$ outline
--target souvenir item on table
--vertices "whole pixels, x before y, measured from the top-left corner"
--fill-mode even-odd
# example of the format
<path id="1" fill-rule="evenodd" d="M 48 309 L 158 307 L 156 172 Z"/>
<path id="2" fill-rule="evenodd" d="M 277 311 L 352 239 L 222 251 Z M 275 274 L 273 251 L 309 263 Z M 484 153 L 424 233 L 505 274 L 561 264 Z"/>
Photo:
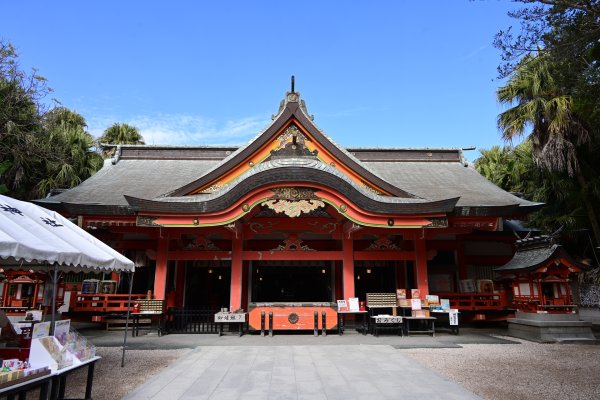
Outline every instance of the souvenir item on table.
<path id="1" fill-rule="evenodd" d="M 396 289 L 396 293 L 397 297 L 398 300 L 402 299 L 406 299 L 407 294 L 406 293 L 406 289 Z"/>
<path id="2" fill-rule="evenodd" d="M 419 299 L 421 298 L 420 289 L 411 289 L 411 298 L 414 299 Z"/>
<path id="3" fill-rule="evenodd" d="M 338 311 L 345 312 L 343 311 L 348 311 L 348 305 L 346 301 L 347 300 L 337 300 L 338 310 Z"/>
<path id="4" fill-rule="evenodd" d="M 48 336 L 39 339 L 40 344 L 45 348 L 48 353 L 57 365 L 57 369 L 61 369 L 69 366 L 73 364 L 73 356 L 68 352 L 66 347 L 61 347 L 59 343 L 57 342 L 53 336 Z"/>
<path id="5" fill-rule="evenodd" d="M 357 297 L 353 297 L 348 299 L 349 309 L 351 311 L 359 311 L 359 300 Z"/>
<path id="6" fill-rule="evenodd" d="M 417 299 L 413 298 L 412 300 L 411 298 L 411 306 L 412 310 L 419 310 L 422 308 L 422 304 L 420 299 L 416 298 Z"/>
<path id="7" fill-rule="evenodd" d="M 450 300 L 448 299 L 441 299 L 440 301 L 442 310 L 449 310 L 450 308 Z"/>
<path id="8" fill-rule="evenodd" d="M 437 295 L 426 295 L 426 299 L 431 307 L 431 305 L 439 305 L 439 296 Z"/>

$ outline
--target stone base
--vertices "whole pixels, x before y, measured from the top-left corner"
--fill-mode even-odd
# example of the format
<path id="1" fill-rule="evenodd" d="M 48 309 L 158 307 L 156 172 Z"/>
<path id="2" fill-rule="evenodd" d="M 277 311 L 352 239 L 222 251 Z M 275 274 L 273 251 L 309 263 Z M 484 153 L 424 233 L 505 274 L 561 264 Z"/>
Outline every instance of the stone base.
<path id="1" fill-rule="evenodd" d="M 578 314 L 554 314 L 518 312 L 515 318 L 508 318 L 508 335 L 528 340 L 540 342 L 583 343 L 596 343 L 591 327 L 591 322 L 585 321 L 580 321 Z"/>

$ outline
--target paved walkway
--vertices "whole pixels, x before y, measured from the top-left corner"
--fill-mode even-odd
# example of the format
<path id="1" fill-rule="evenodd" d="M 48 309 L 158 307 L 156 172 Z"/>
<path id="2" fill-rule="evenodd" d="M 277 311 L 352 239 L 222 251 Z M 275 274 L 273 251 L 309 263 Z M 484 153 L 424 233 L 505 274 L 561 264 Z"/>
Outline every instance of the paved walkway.
<path id="1" fill-rule="evenodd" d="M 126 399 L 155 399 L 178 400 L 204 399 L 227 400 L 231 399 L 260 400 L 308 399 L 312 400 L 395 399 L 479 399 L 474 394 L 404 356 L 390 345 L 342 345 L 336 346 L 288 345 L 284 346 L 215 346 L 199 347 L 127 396 Z"/>

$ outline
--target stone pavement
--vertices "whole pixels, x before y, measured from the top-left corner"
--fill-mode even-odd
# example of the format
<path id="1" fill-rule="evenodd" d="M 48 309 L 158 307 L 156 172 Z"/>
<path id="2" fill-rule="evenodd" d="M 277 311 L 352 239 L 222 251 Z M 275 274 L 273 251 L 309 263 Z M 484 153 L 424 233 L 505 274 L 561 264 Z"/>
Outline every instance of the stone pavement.
<path id="1" fill-rule="evenodd" d="M 128 395 L 126 399 L 184 400 L 201 399 L 227 400 L 232 399 L 259 400 L 309 399 L 313 400 L 394 399 L 479 399 L 474 394 L 408 358 L 389 345 L 356 345 L 316 345 L 224 346 L 200 346 Z M 267 341 L 273 338 L 260 338 Z"/>

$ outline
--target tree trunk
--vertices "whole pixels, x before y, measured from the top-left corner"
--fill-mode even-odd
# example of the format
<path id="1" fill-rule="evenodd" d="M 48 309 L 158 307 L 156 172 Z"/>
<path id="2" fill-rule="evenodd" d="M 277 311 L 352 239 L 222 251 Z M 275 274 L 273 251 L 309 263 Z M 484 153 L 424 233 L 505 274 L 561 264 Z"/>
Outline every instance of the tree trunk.
<path id="1" fill-rule="evenodd" d="M 589 198 L 586 188 L 587 184 L 586 179 L 583 174 L 580 168 L 576 168 L 575 172 L 577 180 L 582 192 L 582 197 L 587 214 L 591 225 L 595 240 L 595 244 L 596 246 L 600 245 L 600 226 L 592 203 Z"/>

